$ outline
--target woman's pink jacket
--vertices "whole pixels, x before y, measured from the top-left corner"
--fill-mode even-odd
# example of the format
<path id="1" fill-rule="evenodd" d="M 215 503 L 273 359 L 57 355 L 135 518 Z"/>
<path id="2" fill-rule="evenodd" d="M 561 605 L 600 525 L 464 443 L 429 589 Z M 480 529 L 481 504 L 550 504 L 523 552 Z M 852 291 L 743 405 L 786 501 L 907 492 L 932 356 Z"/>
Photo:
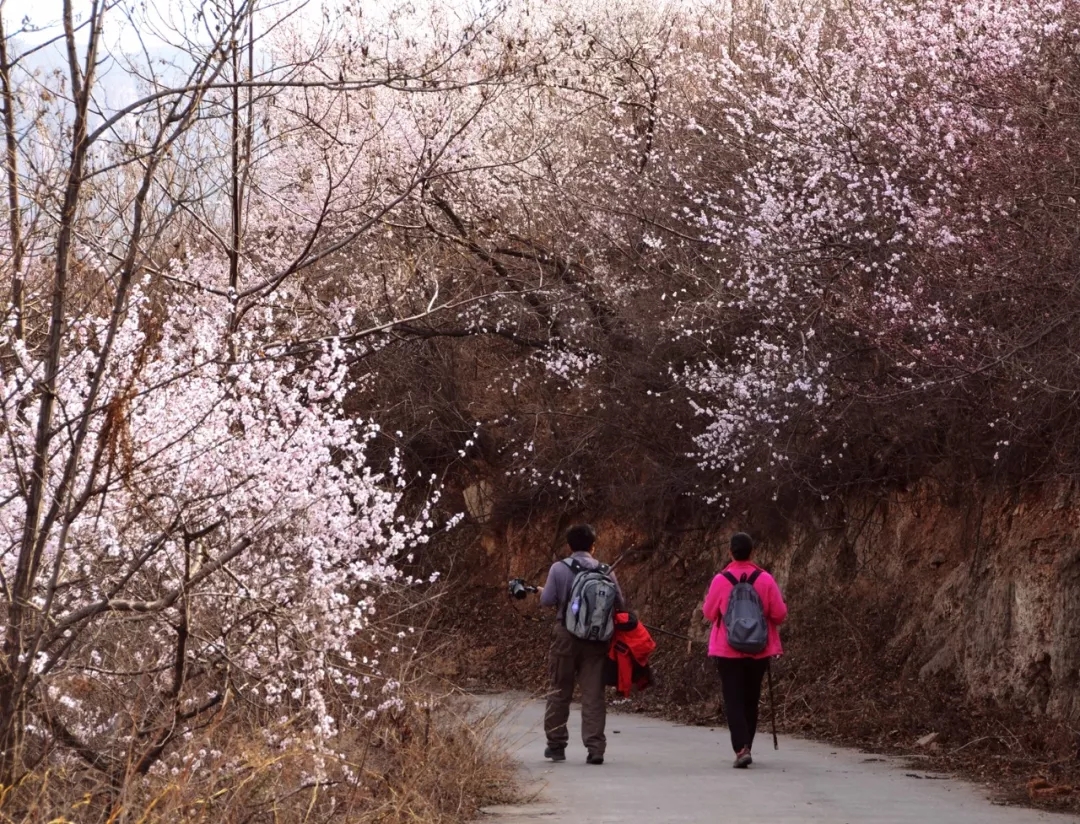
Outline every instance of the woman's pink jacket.
<path id="1" fill-rule="evenodd" d="M 777 656 L 783 653 L 778 628 L 786 619 L 788 610 L 775 579 L 767 572 L 763 571 L 753 585 L 760 598 L 769 628 L 767 645 L 761 653 L 752 654 L 736 651 L 728 645 L 726 633 L 722 620 L 733 586 L 723 574 L 717 574 L 712 581 L 703 606 L 704 617 L 713 623 L 710 635 L 708 656 L 713 657 L 738 658 L 753 658 L 757 659 Z M 739 581 L 744 573 L 748 576 L 758 567 L 749 561 L 733 561 L 726 569 Z"/>

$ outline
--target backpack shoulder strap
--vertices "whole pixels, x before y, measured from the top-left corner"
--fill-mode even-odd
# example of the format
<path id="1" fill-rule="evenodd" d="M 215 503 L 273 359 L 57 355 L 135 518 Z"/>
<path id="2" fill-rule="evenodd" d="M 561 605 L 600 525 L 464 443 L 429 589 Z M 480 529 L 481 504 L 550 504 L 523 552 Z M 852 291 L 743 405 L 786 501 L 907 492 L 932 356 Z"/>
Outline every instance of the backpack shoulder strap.
<path id="1" fill-rule="evenodd" d="M 749 584 L 753 585 L 760 576 L 764 570 L 757 568 L 752 572 L 747 580 Z"/>
<path id="2" fill-rule="evenodd" d="M 563 563 L 565 563 L 575 575 L 581 572 L 584 568 L 577 559 L 570 557 L 563 559 Z"/>
<path id="3" fill-rule="evenodd" d="M 732 585 L 733 587 L 738 585 L 739 582 L 732 573 L 727 570 L 723 570 L 721 573 Z"/>
<path id="4" fill-rule="evenodd" d="M 610 576 L 611 567 L 608 564 L 600 563 L 593 571 L 598 572 L 606 576 Z"/>

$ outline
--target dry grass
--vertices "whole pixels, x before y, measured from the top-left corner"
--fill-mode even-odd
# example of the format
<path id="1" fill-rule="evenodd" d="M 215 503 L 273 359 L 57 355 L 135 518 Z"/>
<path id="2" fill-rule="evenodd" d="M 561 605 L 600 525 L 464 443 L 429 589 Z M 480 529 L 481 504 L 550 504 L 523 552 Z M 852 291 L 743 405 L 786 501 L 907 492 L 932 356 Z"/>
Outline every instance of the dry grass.
<path id="1" fill-rule="evenodd" d="M 244 824 L 251 822 L 315 822 L 455 824 L 469 820 L 481 804 L 511 800 L 515 789 L 513 770 L 497 731 L 502 711 L 480 706 L 463 695 L 435 696 L 417 691 L 402 711 L 384 713 L 364 728 L 344 732 L 332 757 L 317 756 L 301 737 L 284 748 L 269 746 L 256 725 L 218 726 L 188 740 L 171 763 L 186 761 L 186 767 L 173 767 L 111 787 L 77 764 L 52 758 L 13 787 L 0 788 L 0 822 L 15 824 L 59 824 L 63 822 L 108 822 L 112 824 L 162 824 L 181 821 Z"/>

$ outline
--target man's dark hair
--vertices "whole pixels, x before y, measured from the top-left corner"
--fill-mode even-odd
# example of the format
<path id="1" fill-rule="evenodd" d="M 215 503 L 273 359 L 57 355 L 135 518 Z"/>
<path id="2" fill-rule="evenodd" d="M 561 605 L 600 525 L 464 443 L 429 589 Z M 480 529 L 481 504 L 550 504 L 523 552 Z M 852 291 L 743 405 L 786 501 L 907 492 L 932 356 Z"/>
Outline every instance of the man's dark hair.
<path id="1" fill-rule="evenodd" d="M 740 532 L 733 535 L 731 539 L 731 554 L 733 558 L 738 561 L 743 561 L 748 560 L 753 549 L 753 542 L 750 536 L 745 533 Z"/>
<path id="2" fill-rule="evenodd" d="M 596 540 L 596 534 L 594 530 L 590 525 L 584 524 L 580 524 L 572 527 L 567 531 L 566 539 L 571 549 L 575 552 L 587 552 L 591 550 Z"/>

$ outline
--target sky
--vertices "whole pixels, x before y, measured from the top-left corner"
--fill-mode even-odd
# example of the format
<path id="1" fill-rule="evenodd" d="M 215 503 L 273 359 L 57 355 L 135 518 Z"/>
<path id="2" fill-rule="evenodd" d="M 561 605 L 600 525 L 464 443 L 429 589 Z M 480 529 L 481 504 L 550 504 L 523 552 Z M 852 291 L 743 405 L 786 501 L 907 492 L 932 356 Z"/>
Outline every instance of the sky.
<path id="1" fill-rule="evenodd" d="M 112 5 L 106 17 L 104 44 L 106 54 L 114 58 L 99 64 L 97 90 L 98 104 L 105 110 L 120 108 L 136 99 L 139 93 L 136 80 L 117 59 L 125 54 L 139 56 L 135 63 L 146 66 L 141 53 L 145 47 L 159 74 L 174 74 L 164 64 L 184 66 L 186 62 L 180 31 L 197 40 L 209 41 L 204 22 L 196 12 L 203 7 L 242 5 L 244 0 L 104 0 Z M 361 13 L 369 25 L 392 13 L 396 7 L 410 8 L 418 20 L 428 3 L 442 3 L 462 15 L 473 15 L 498 0 L 250 0 L 256 7 L 255 32 L 268 31 L 273 21 L 286 16 L 293 21 L 311 20 L 308 31 L 332 27 L 346 6 L 350 14 Z M 8 34 L 19 29 L 24 18 L 28 18 L 31 30 L 19 34 L 10 53 L 16 54 L 57 37 L 62 31 L 63 0 L 0 0 L 0 8 Z M 26 63 L 28 69 L 66 69 L 67 59 L 61 44 L 55 43 L 34 54 Z M 77 20 L 86 18 L 91 7 L 91 0 L 73 0 Z M 138 20 L 138 32 L 130 20 L 127 10 Z M 77 39 L 85 44 L 85 32 Z"/>
<path id="2" fill-rule="evenodd" d="M 193 33 L 199 30 L 199 24 L 192 24 L 197 10 L 202 5 L 210 6 L 215 4 L 204 0 L 121 0 L 106 14 L 105 43 L 112 50 L 138 52 L 144 43 L 153 51 L 170 48 L 170 43 L 155 35 L 155 30 L 162 32 L 171 40 L 176 41 L 175 29 L 186 28 Z M 19 38 L 21 43 L 31 45 L 46 41 L 61 32 L 63 0 L 0 0 L 0 5 L 8 32 L 18 28 L 24 18 L 41 31 L 22 33 Z M 319 15 L 325 0 L 256 0 L 256 9 L 270 9 L 270 15 L 285 9 L 299 10 L 301 14 Z M 76 19 L 84 19 L 91 7 L 90 0 L 74 0 Z M 128 19 L 125 9 L 132 9 L 140 23 L 138 33 Z M 220 0 L 219 5 L 227 6 L 230 0 Z M 336 0 L 329 0 L 330 5 L 337 5 Z M 240 6 L 243 0 L 236 0 L 236 5 Z"/>
<path id="3" fill-rule="evenodd" d="M 196 10 L 205 0 L 121 0 L 122 5 L 111 9 L 106 17 L 103 45 L 111 58 L 99 64 L 97 101 L 107 110 L 118 108 L 134 99 L 138 92 L 135 80 L 115 58 L 125 55 L 141 55 L 143 48 L 155 62 L 183 64 L 185 52 L 179 45 L 181 39 L 176 32 L 186 28 L 191 35 L 205 34 L 201 23 L 194 23 Z M 0 11 L 3 15 L 6 30 L 10 33 L 21 28 L 25 17 L 30 27 L 15 38 L 16 47 L 11 51 L 16 54 L 56 38 L 62 31 L 62 0 L 0 0 Z M 55 42 L 35 54 L 26 62 L 29 69 L 66 69 L 67 59 L 61 44 Z M 319 7 L 320 0 L 261 0 L 262 7 L 301 8 L 305 14 Z M 76 21 L 85 18 L 91 7 L 90 0 L 75 0 Z M 141 24 L 137 32 L 125 12 L 125 7 L 135 9 Z M 85 43 L 85 33 L 80 33 L 79 43 Z M 140 58 L 137 62 L 145 66 L 145 60 Z M 159 63 L 158 70 L 168 73 Z"/>

